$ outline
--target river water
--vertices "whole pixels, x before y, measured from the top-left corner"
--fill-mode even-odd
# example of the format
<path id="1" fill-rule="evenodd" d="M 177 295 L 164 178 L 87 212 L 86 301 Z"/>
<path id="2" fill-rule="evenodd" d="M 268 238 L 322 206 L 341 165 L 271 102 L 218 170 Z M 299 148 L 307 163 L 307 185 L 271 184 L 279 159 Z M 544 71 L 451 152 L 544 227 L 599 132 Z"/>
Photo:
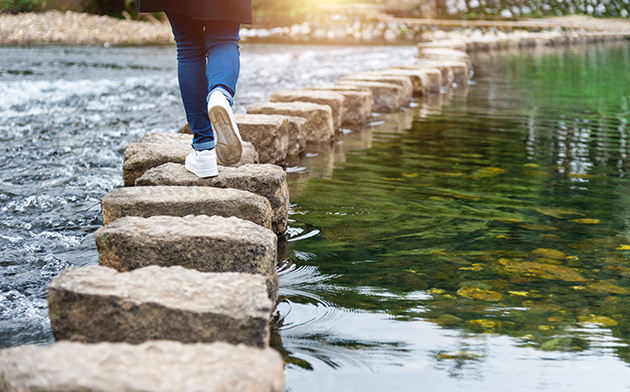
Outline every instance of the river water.
<path id="1" fill-rule="evenodd" d="M 281 299 L 276 313 L 274 346 L 285 355 L 287 391 L 484 390 L 629 391 L 630 262 L 628 133 L 630 82 L 630 46 L 619 44 L 477 56 L 471 85 L 428 100 L 419 100 L 397 115 L 376 115 L 365 129 L 345 130 L 332 145 L 310 150 L 287 169 L 291 183 L 292 206 L 288 249 L 281 254 Z M 102 225 L 98 202 L 108 191 L 122 185 L 121 164 L 125 145 L 148 132 L 175 132 L 184 122 L 175 75 L 173 47 L 121 48 L 48 47 L 0 48 L 0 134 L 3 162 L 0 173 L 0 347 L 52 343 L 46 305 L 46 285 L 53 276 L 68 266 L 96 264 L 94 231 Z M 349 73 L 414 62 L 415 50 L 409 47 L 319 47 L 243 44 L 236 113 L 252 102 L 265 101 L 269 91 L 330 83 Z"/>

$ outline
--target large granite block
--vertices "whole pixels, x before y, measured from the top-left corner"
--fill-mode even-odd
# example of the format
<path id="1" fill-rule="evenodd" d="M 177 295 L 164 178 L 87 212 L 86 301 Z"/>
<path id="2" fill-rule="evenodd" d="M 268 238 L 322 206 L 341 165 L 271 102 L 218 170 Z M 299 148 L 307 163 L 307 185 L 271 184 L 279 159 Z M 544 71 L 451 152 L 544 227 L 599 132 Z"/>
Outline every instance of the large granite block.
<path id="1" fill-rule="evenodd" d="M 165 266 L 180 266 L 205 272 L 238 272 L 261 275 L 265 277 L 269 290 L 270 297 L 275 301 L 278 291 L 278 278 L 276 267 L 277 237 L 272 231 L 250 222 L 233 217 L 229 218 L 202 215 L 184 217 L 156 216 L 148 218 L 136 217 L 123 217 L 96 231 L 95 239 L 99 255 L 99 264 L 124 272 L 152 265 Z"/>
<path id="2" fill-rule="evenodd" d="M 326 105 L 331 107 L 334 128 L 337 129 L 341 126 L 341 121 L 344 108 L 344 96 L 332 91 L 297 90 L 284 90 L 282 91 L 274 91 L 270 94 L 269 99 L 272 102 L 309 102 L 317 104 Z"/>
<path id="3" fill-rule="evenodd" d="M 117 343 L 86 344 L 70 342 L 61 342 L 49 347 L 31 345 L 10 348 L 0 351 L 0 387 L 1 391 L 22 392 L 32 391 L 51 392 L 55 391 L 146 392 L 171 392 L 175 391 L 198 392 L 204 391 L 223 392 L 284 392 L 284 373 L 282 357 L 274 350 L 269 348 L 261 349 L 240 345 L 236 346 L 221 342 L 209 344 L 185 344 L 169 341 L 154 341 L 136 345 Z"/>
<path id="4" fill-rule="evenodd" d="M 237 168 L 225 167 L 219 167 L 219 176 L 212 178 L 200 178 L 186 170 L 182 164 L 168 163 L 161 166 L 148 170 L 142 177 L 138 178 L 135 185 L 140 186 L 155 186 L 159 185 L 170 186 L 200 186 L 222 188 L 233 188 L 251 192 L 264 197 L 269 201 L 272 209 L 272 230 L 280 236 L 287 230 L 287 222 L 290 199 L 286 174 L 281 167 L 269 164 L 251 165 L 245 165 Z"/>
<path id="5" fill-rule="evenodd" d="M 185 187 L 161 186 L 151 186 L 147 187 L 128 187 L 111 190 L 101 201 L 101 209 L 104 226 L 118 219 L 127 216 L 147 217 L 161 215 L 174 216 L 201 215 L 229 217 L 231 216 L 250 221 L 267 228 L 271 228 L 272 211 L 269 202 L 265 197 L 241 190 L 191 186 Z"/>
<path id="6" fill-rule="evenodd" d="M 266 102 L 264 103 L 256 103 L 247 107 L 247 114 L 254 114 L 280 115 L 301 117 L 307 119 L 308 122 L 304 125 L 305 127 L 306 138 L 308 142 L 326 142 L 333 138 L 335 131 L 331 106 L 317 104 L 308 102 Z"/>
<path id="7" fill-rule="evenodd" d="M 442 74 L 439 69 L 433 69 L 429 68 L 421 69 L 411 69 L 389 68 L 378 72 L 389 75 L 403 75 L 409 77 L 413 83 L 414 94 L 419 95 L 434 94 L 439 93 L 442 86 Z"/>
<path id="8" fill-rule="evenodd" d="M 406 67 L 407 68 L 433 68 L 438 69 L 442 72 L 443 82 L 446 82 L 445 85 L 449 86 L 453 83 L 460 85 L 468 84 L 469 74 L 469 65 L 463 62 L 444 60 L 426 60 L 420 59 L 417 63 Z"/>
<path id="9" fill-rule="evenodd" d="M 403 101 L 403 105 L 407 104 L 411 101 L 413 93 L 413 84 L 408 75 L 398 75 L 384 74 L 377 71 L 372 72 L 358 73 L 349 75 L 341 79 L 343 81 L 363 81 L 383 83 L 394 84 L 400 86 L 402 89 Z"/>
<path id="10" fill-rule="evenodd" d="M 270 332 L 270 320 L 273 304 L 269 298 L 264 276 L 241 273 L 205 273 L 180 267 L 167 268 L 152 266 L 121 273 L 113 269 L 100 266 L 69 268 L 53 278 L 48 289 L 48 300 L 52 331 L 56 340 L 69 340 L 87 343 L 112 342 L 140 343 L 150 340 L 172 340 L 184 343 L 208 343 L 219 341 L 263 348 L 269 346 Z"/>
<path id="11" fill-rule="evenodd" d="M 471 58 L 467 53 L 461 50 L 453 49 L 449 48 L 433 47 L 427 47 L 422 44 L 418 44 L 418 56 L 420 59 L 435 60 L 443 60 L 458 61 L 465 62 L 470 68 L 472 65 Z"/>
<path id="12" fill-rule="evenodd" d="M 239 114 L 234 116 L 241 135 L 244 140 L 253 144 L 258 154 L 260 163 L 282 163 L 286 158 L 288 153 L 289 141 L 289 127 L 287 119 L 276 116 L 255 115 L 247 114 Z"/>
<path id="13" fill-rule="evenodd" d="M 351 86 L 369 89 L 372 93 L 373 97 L 373 109 L 375 112 L 384 113 L 392 112 L 396 111 L 405 104 L 406 98 L 402 87 L 395 84 L 356 80 L 343 80 L 338 82 L 338 85 L 345 86 Z"/>
<path id="14" fill-rule="evenodd" d="M 317 86 L 306 88 L 310 90 L 323 91 L 331 91 L 340 94 L 344 97 L 344 107 L 342 111 L 342 117 L 341 121 L 342 125 L 347 125 L 351 126 L 364 124 L 371 115 L 373 106 L 373 99 L 371 90 L 364 88 L 348 86 L 330 85 L 332 86 Z"/>
<path id="15" fill-rule="evenodd" d="M 135 180 L 143 174 L 148 169 L 170 162 L 183 164 L 187 155 L 191 152 L 192 136 L 187 134 L 177 134 L 155 133 L 146 135 L 134 142 L 128 144 L 125 149 L 123 165 L 123 176 L 125 186 L 133 186 Z M 241 160 L 232 166 L 237 167 L 258 162 L 258 156 L 253 146 L 249 143 L 243 143 L 243 154 Z"/>

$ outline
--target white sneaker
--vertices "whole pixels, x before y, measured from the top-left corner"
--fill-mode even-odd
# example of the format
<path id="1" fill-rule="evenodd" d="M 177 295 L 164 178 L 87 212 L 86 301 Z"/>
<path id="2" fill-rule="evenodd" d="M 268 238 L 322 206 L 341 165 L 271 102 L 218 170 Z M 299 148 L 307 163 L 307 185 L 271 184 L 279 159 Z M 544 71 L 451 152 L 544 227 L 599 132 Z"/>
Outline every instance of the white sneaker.
<path id="1" fill-rule="evenodd" d="M 218 162 L 223 165 L 231 165 L 236 163 L 241 159 L 242 151 L 242 140 L 235 121 L 232 110 L 228 101 L 224 94 L 220 91 L 216 91 L 211 94 L 208 105 L 208 112 L 211 123 L 215 133 L 215 146 Z"/>
<path id="2" fill-rule="evenodd" d="M 218 175 L 217 159 L 215 149 L 210 150 L 194 151 L 187 155 L 185 162 L 185 168 L 199 177 L 214 177 Z"/>

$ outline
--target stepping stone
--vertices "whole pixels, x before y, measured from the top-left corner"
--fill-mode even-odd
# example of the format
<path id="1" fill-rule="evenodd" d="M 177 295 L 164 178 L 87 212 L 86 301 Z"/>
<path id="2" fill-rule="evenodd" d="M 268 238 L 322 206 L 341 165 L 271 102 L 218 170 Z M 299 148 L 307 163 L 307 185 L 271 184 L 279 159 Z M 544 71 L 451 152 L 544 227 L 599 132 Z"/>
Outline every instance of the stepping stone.
<path id="1" fill-rule="evenodd" d="M 151 340 L 172 340 L 184 343 L 208 343 L 219 341 L 235 344 L 243 344 L 263 348 L 269 346 L 270 332 L 270 321 L 273 305 L 268 295 L 264 276 L 241 273 L 206 273 L 180 267 L 162 267 L 152 266 L 121 273 L 113 269 L 100 266 L 68 268 L 53 279 L 48 288 L 48 300 L 52 331 L 56 340 L 68 340 L 86 343 L 111 342 L 122 342 L 136 344 Z"/>
<path id="2" fill-rule="evenodd" d="M 247 114 L 254 114 L 281 115 L 301 117 L 306 119 L 308 123 L 304 123 L 307 142 L 329 142 L 333 137 L 335 131 L 331 106 L 317 104 L 308 102 L 266 102 L 264 103 L 256 103 L 247 107 Z"/>
<path id="3" fill-rule="evenodd" d="M 195 187 L 149 186 L 147 187 L 128 187 L 111 190 L 101 201 L 101 209 L 104 225 L 108 225 L 117 219 L 127 216 L 147 217 L 160 215 L 171 216 L 203 215 L 228 217 L 232 216 L 255 223 L 271 230 L 271 223 L 272 211 L 269 202 L 265 197 L 241 190 L 204 187 Z"/>
<path id="4" fill-rule="evenodd" d="M 307 141 L 307 137 L 306 133 L 308 120 L 304 118 L 295 116 L 280 116 L 287 119 L 287 121 L 289 128 L 289 139 L 288 156 L 296 156 L 306 147 Z"/>
<path id="5" fill-rule="evenodd" d="M 156 216 L 148 218 L 136 217 L 123 217 L 96 231 L 95 238 L 99 256 L 99 264 L 124 272 L 152 265 L 165 266 L 180 266 L 204 272 L 240 272 L 265 276 L 270 297 L 275 303 L 278 293 L 278 278 L 276 267 L 277 237 L 272 231 L 245 220 L 233 217 L 229 218 L 201 215 L 184 217 Z"/>
<path id="6" fill-rule="evenodd" d="M 390 68 L 379 71 L 374 71 L 386 75 L 401 75 L 409 77 L 413 85 L 413 90 L 416 95 L 434 94 L 439 93 L 442 85 L 442 72 L 438 69 L 432 69 L 428 68 L 424 69 L 406 69 Z"/>
<path id="7" fill-rule="evenodd" d="M 154 133 L 146 135 L 134 142 L 128 144 L 125 149 L 123 165 L 124 186 L 133 186 L 136 179 L 142 175 L 146 170 L 163 164 L 169 162 L 179 163 L 183 164 L 187 155 L 192 151 L 191 145 L 192 141 L 192 136 L 185 134 Z M 253 146 L 249 143 L 243 143 L 243 154 L 241 160 L 233 166 L 237 167 L 245 164 L 258 163 L 258 156 Z"/>
<path id="8" fill-rule="evenodd" d="M 342 115 L 344 107 L 344 96 L 332 91 L 297 90 L 285 90 L 283 91 L 274 91 L 270 94 L 269 99 L 272 102 L 309 102 L 317 104 L 326 105 L 331 107 L 333 120 L 333 125 L 335 129 L 340 128 L 341 124 Z"/>
<path id="9" fill-rule="evenodd" d="M 424 47 L 422 44 L 418 46 L 418 56 L 421 60 L 425 59 L 430 60 L 445 60 L 458 61 L 465 62 L 470 68 L 472 65 L 471 58 L 466 52 L 459 50 L 447 48 L 431 47 Z"/>
<path id="10" fill-rule="evenodd" d="M 373 103 L 372 93 L 370 89 L 348 86 L 316 86 L 307 88 L 308 90 L 325 91 L 331 91 L 340 94 L 344 97 L 344 106 L 342 112 L 341 124 L 350 126 L 357 125 L 361 125 L 365 123 L 372 113 Z"/>
<path id="11" fill-rule="evenodd" d="M 153 341 L 137 345 L 114 343 L 86 344 L 71 342 L 62 342 L 46 347 L 31 345 L 9 348 L 0 352 L 0 384 L 5 391 L 97 391 L 104 392 L 127 391 L 142 392 L 202 391 L 225 392 L 284 392 L 284 372 L 282 359 L 278 352 L 269 348 L 261 349 L 240 345 L 236 346 L 221 342 L 209 344 L 185 344 L 169 341 Z"/>
<path id="12" fill-rule="evenodd" d="M 341 79 L 341 81 L 353 80 L 385 83 L 394 84 L 400 86 L 403 90 L 403 105 L 408 103 L 411 101 L 413 93 L 413 85 L 408 75 L 393 75 L 383 74 L 377 71 L 368 72 L 349 75 Z"/>
<path id="13" fill-rule="evenodd" d="M 245 114 L 234 115 L 236 122 L 243 140 L 250 142 L 253 144 L 259 156 L 260 163 L 282 163 L 286 158 L 288 153 L 289 141 L 289 137 L 288 121 L 280 116 L 251 115 Z"/>
<path id="14" fill-rule="evenodd" d="M 415 65 L 426 68 L 439 68 L 443 75 L 443 79 L 451 80 L 450 74 L 452 74 L 452 83 L 463 85 L 468 83 L 469 75 L 469 67 L 465 62 L 457 61 L 435 60 L 424 60 L 422 59 Z"/>
<path id="15" fill-rule="evenodd" d="M 373 96 L 373 110 L 376 112 L 383 113 L 394 112 L 404 105 L 405 99 L 403 88 L 395 84 L 375 82 L 355 80 L 343 80 L 336 83 L 341 86 L 350 86 L 370 89 Z"/>
<path id="16" fill-rule="evenodd" d="M 290 199 L 286 175 L 281 167 L 268 164 L 245 165 L 237 168 L 219 166 L 219 176 L 212 178 L 200 178 L 186 170 L 182 164 L 168 163 L 149 170 L 141 177 L 136 180 L 136 186 L 197 186 L 221 188 L 230 188 L 244 190 L 265 197 L 270 203 L 272 210 L 272 229 L 276 234 L 281 235 L 286 231 Z"/>

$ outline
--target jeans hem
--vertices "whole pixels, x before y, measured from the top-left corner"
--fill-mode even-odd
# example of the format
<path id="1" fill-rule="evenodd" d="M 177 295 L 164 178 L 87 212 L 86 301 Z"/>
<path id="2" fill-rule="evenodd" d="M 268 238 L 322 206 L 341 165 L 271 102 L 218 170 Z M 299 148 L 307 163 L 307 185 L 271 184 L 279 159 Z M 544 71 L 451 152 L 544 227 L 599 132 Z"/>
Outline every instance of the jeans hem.
<path id="1" fill-rule="evenodd" d="M 192 144 L 192 148 L 197 151 L 208 150 L 210 150 L 214 148 L 215 146 L 215 142 L 213 139 L 212 141 L 200 143 L 194 143 Z"/>

